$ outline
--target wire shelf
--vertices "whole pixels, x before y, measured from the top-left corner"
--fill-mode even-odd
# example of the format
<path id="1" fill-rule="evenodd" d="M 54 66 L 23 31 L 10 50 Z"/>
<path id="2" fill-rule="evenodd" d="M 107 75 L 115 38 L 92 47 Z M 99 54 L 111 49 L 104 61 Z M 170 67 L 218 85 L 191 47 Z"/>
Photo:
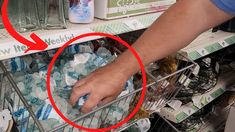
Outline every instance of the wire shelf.
<path id="1" fill-rule="evenodd" d="M 155 67 L 158 65 L 165 64 L 164 60 L 153 63 L 146 67 L 147 79 L 147 92 L 143 103 L 140 110 L 138 112 L 130 122 L 131 124 L 134 121 L 147 117 L 152 113 L 157 112 L 176 96 L 179 91 L 183 87 L 185 82 L 192 72 L 196 64 L 190 60 L 183 62 L 174 58 L 173 63 L 175 64 L 173 69 L 164 69 L 164 65 L 162 65 L 163 69 L 159 71 L 159 67 Z M 48 125 L 39 120 L 36 115 L 34 109 L 26 100 L 23 94 L 17 85 L 14 78 L 11 74 L 6 68 L 2 62 L 0 62 L 0 67 L 4 73 L 0 77 L 1 77 L 0 86 L 1 94 L 2 109 L 8 108 L 12 112 L 14 119 L 15 123 L 19 126 L 18 128 L 20 132 L 29 131 L 35 132 L 33 131 L 64 132 L 78 132 L 81 131 L 73 127 L 66 123 L 63 123 L 54 127 L 53 129 L 48 129 L 44 126 Z M 125 95 L 120 97 L 113 101 L 105 105 L 98 107 L 90 113 L 84 114 L 79 113 L 78 117 L 70 120 L 81 126 L 89 128 L 101 128 L 108 127 L 122 121 L 125 117 L 129 115 L 131 110 L 135 107 L 141 94 L 142 88 L 141 81 L 141 73 L 137 73 L 134 77 L 134 84 L 135 90 Z M 121 127 L 112 131 L 119 131 L 125 129 Z M 21 115 L 17 117 L 17 115 L 19 111 L 21 111 Z M 119 53 L 121 53 L 117 51 L 118 47 L 112 48 Z M 128 122 L 127 124 L 122 127 L 128 126 Z M 173 58 L 167 58 L 170 60 Z M 116 114 L 117 116 L 112 116 Z M 24 113 L 22 116 L 22 112 Z"/>

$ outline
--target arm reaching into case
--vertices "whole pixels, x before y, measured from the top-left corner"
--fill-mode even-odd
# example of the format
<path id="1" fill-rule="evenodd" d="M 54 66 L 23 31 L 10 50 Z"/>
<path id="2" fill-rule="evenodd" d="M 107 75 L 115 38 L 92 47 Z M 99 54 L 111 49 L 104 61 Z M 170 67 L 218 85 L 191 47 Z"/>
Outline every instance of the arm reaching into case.
<path id="1" fill-rule="evenodd" d="M 212 3 L 211 0 L 181 0 L 167 10 L 136 42 L 133 46 L 136 50 L 140 56 L 144 64 L 146 65 L 151 62 L 161 59 L 166 56 L 175 52 L 188 45 L 192 41 L 199 35 L 203 32 L 233 17 L 221 10 Z M 75 86 L 71 95 L 70 102 L 74 105 L 79 98 L 87 94 L 90 94 L 89 99 L 87 100 L 82 108 L 82 112 L 86 113 L 92 110 L 97 104 L 102 103 L 107 103 L 115 99 L 120 93 L 127 79 L 138 71 L 139 67 L 138 63 L 130 51 L 126 51 L 120 56 L 112 63 L 94 72 L 84 79 L 79 81 Z"/>

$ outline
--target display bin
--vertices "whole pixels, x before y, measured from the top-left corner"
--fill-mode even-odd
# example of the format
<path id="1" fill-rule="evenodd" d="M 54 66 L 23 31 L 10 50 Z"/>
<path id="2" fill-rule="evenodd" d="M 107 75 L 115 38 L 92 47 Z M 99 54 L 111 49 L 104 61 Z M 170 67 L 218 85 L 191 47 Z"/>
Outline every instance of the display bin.
<path id="1" fill-rule="evenodd" d="M 147 79 L 147 91 L 145 97 L 144 102 L 140 108 L 149 114 L 156 112 L 158 112 L 160 108 L 164 107 L 169 101 L 173 99 L 181 88 L 184 87 L 184 84 L 192 72 L 195 66 L 195 63 L 186 58 L 184 59 L 188 61 L 182 61 L 175 59 L 175 63 L 178 67 L 172 73 L 162 74 L 158 76 L 159 72 L 156 72 L 156 66 L 159 62 L 153 63 L 146 67 Z M 3 62 L 0 62 L 0 67 L 2 70 L 0 86 L 1 94 L 1 109 L 5 109 L 7 108 L 12 112 L 22 109 L 20 106 L 24 106 L 24 110 L 29 114 L 21 116 L 21 120 L 14 118 L 15 123 L 18 128 L 20 132 L 29 131 L 39 131 L 58 132 L 62 131 L 69 132 L 74 132 L 81 131 L 66 123 L 62 123 L 58 125 L 51 129 L 45 128 L 41 121 L 37 117 L 31 105 L 28 103 L 15 81 L 16 76 L 12 76 L 12 73 L 7 70 Z M 141 73 L 137 73 L 134 77 L 134 90 L 127 94 L 118 98 L 115 100 L 105 105 L 98 107 L 92 111 L 86 114 L 81 113 L 75 118 L 70 119 L 77 124 L 89 128 L 101 128 L 108 127 L 117 123 L 127 117 L 132 109 L 139 102 L 138 97 L 140 97 L 142 89 L 142 84 Z M 112 46 L 102 45 L 108 49 L 114 54 L 120 54 L 119 46 Z M 136 116 L 129 122 L 130 124 L 141 118 L 146 118 L 141 116 L 138 111 Z M 117 110 L 121 116 L 120 116 L 114 120 L 111 120 L 113 115 Z M 122 128 L 128 126 L 128 123 L 123 126 L 112 131 L 119 131 L 124 129 Z M 117 109 L 122 106 L 129 106 L 122 109 Z M 99 119 L 99 121 L 94 121 L 95 119 Z M 98 125 L 95 125 L 94 122 L 97 122 Z M 12 95 L 9 97 L 9 93 Z M 20 123 L 24 123 L 23 125 Z"/>

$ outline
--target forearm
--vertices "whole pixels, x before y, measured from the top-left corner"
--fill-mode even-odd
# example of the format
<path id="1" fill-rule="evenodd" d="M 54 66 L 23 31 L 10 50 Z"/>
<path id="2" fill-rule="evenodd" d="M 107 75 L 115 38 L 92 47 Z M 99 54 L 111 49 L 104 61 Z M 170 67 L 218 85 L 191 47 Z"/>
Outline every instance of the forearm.
<path id="1" fill-rule="evenodd" d="M 146 31 L 136 42 L 133 46 L 136 50 L 141 58 L 144 64 L 145 65 L 153 61 L 158 60 L 164 57 L 177 51 L 186 46 L 200 34 L 206 30 L 215 26 L 232 17 L 225 13 L 220 10 L 209 1 L 211 0 L 181 0 L 173 6 L 167 11 Z M 130 51 L 127 51 L 121 55 L 114 63 L 114 65 L 118 65 L 120 72 L 127 74 L 130 76 L 135 73 L 139 70 L 139 66 L 137 61 L 134 57 Z"/>

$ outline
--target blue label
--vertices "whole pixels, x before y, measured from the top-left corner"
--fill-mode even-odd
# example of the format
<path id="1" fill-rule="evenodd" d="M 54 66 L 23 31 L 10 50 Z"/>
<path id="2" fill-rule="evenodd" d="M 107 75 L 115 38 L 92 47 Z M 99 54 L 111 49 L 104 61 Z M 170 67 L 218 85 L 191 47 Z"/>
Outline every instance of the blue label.
<path id="1" fill-rule="evenodd" d="M 46 110 L 44 114 L 43 119 L 44 120 L 48 119 L 49 116 L 51 112 L 52 108 L 52 106 L 48 104 Z"/>
<path id="2" fill-rule="evenodd" d="M 16 72 L 18 68 L 17 64 L 15 60 L 15 58 L 11 59 L 11 66 L 12 70 L 11 68 L 12 72 Z"/>

